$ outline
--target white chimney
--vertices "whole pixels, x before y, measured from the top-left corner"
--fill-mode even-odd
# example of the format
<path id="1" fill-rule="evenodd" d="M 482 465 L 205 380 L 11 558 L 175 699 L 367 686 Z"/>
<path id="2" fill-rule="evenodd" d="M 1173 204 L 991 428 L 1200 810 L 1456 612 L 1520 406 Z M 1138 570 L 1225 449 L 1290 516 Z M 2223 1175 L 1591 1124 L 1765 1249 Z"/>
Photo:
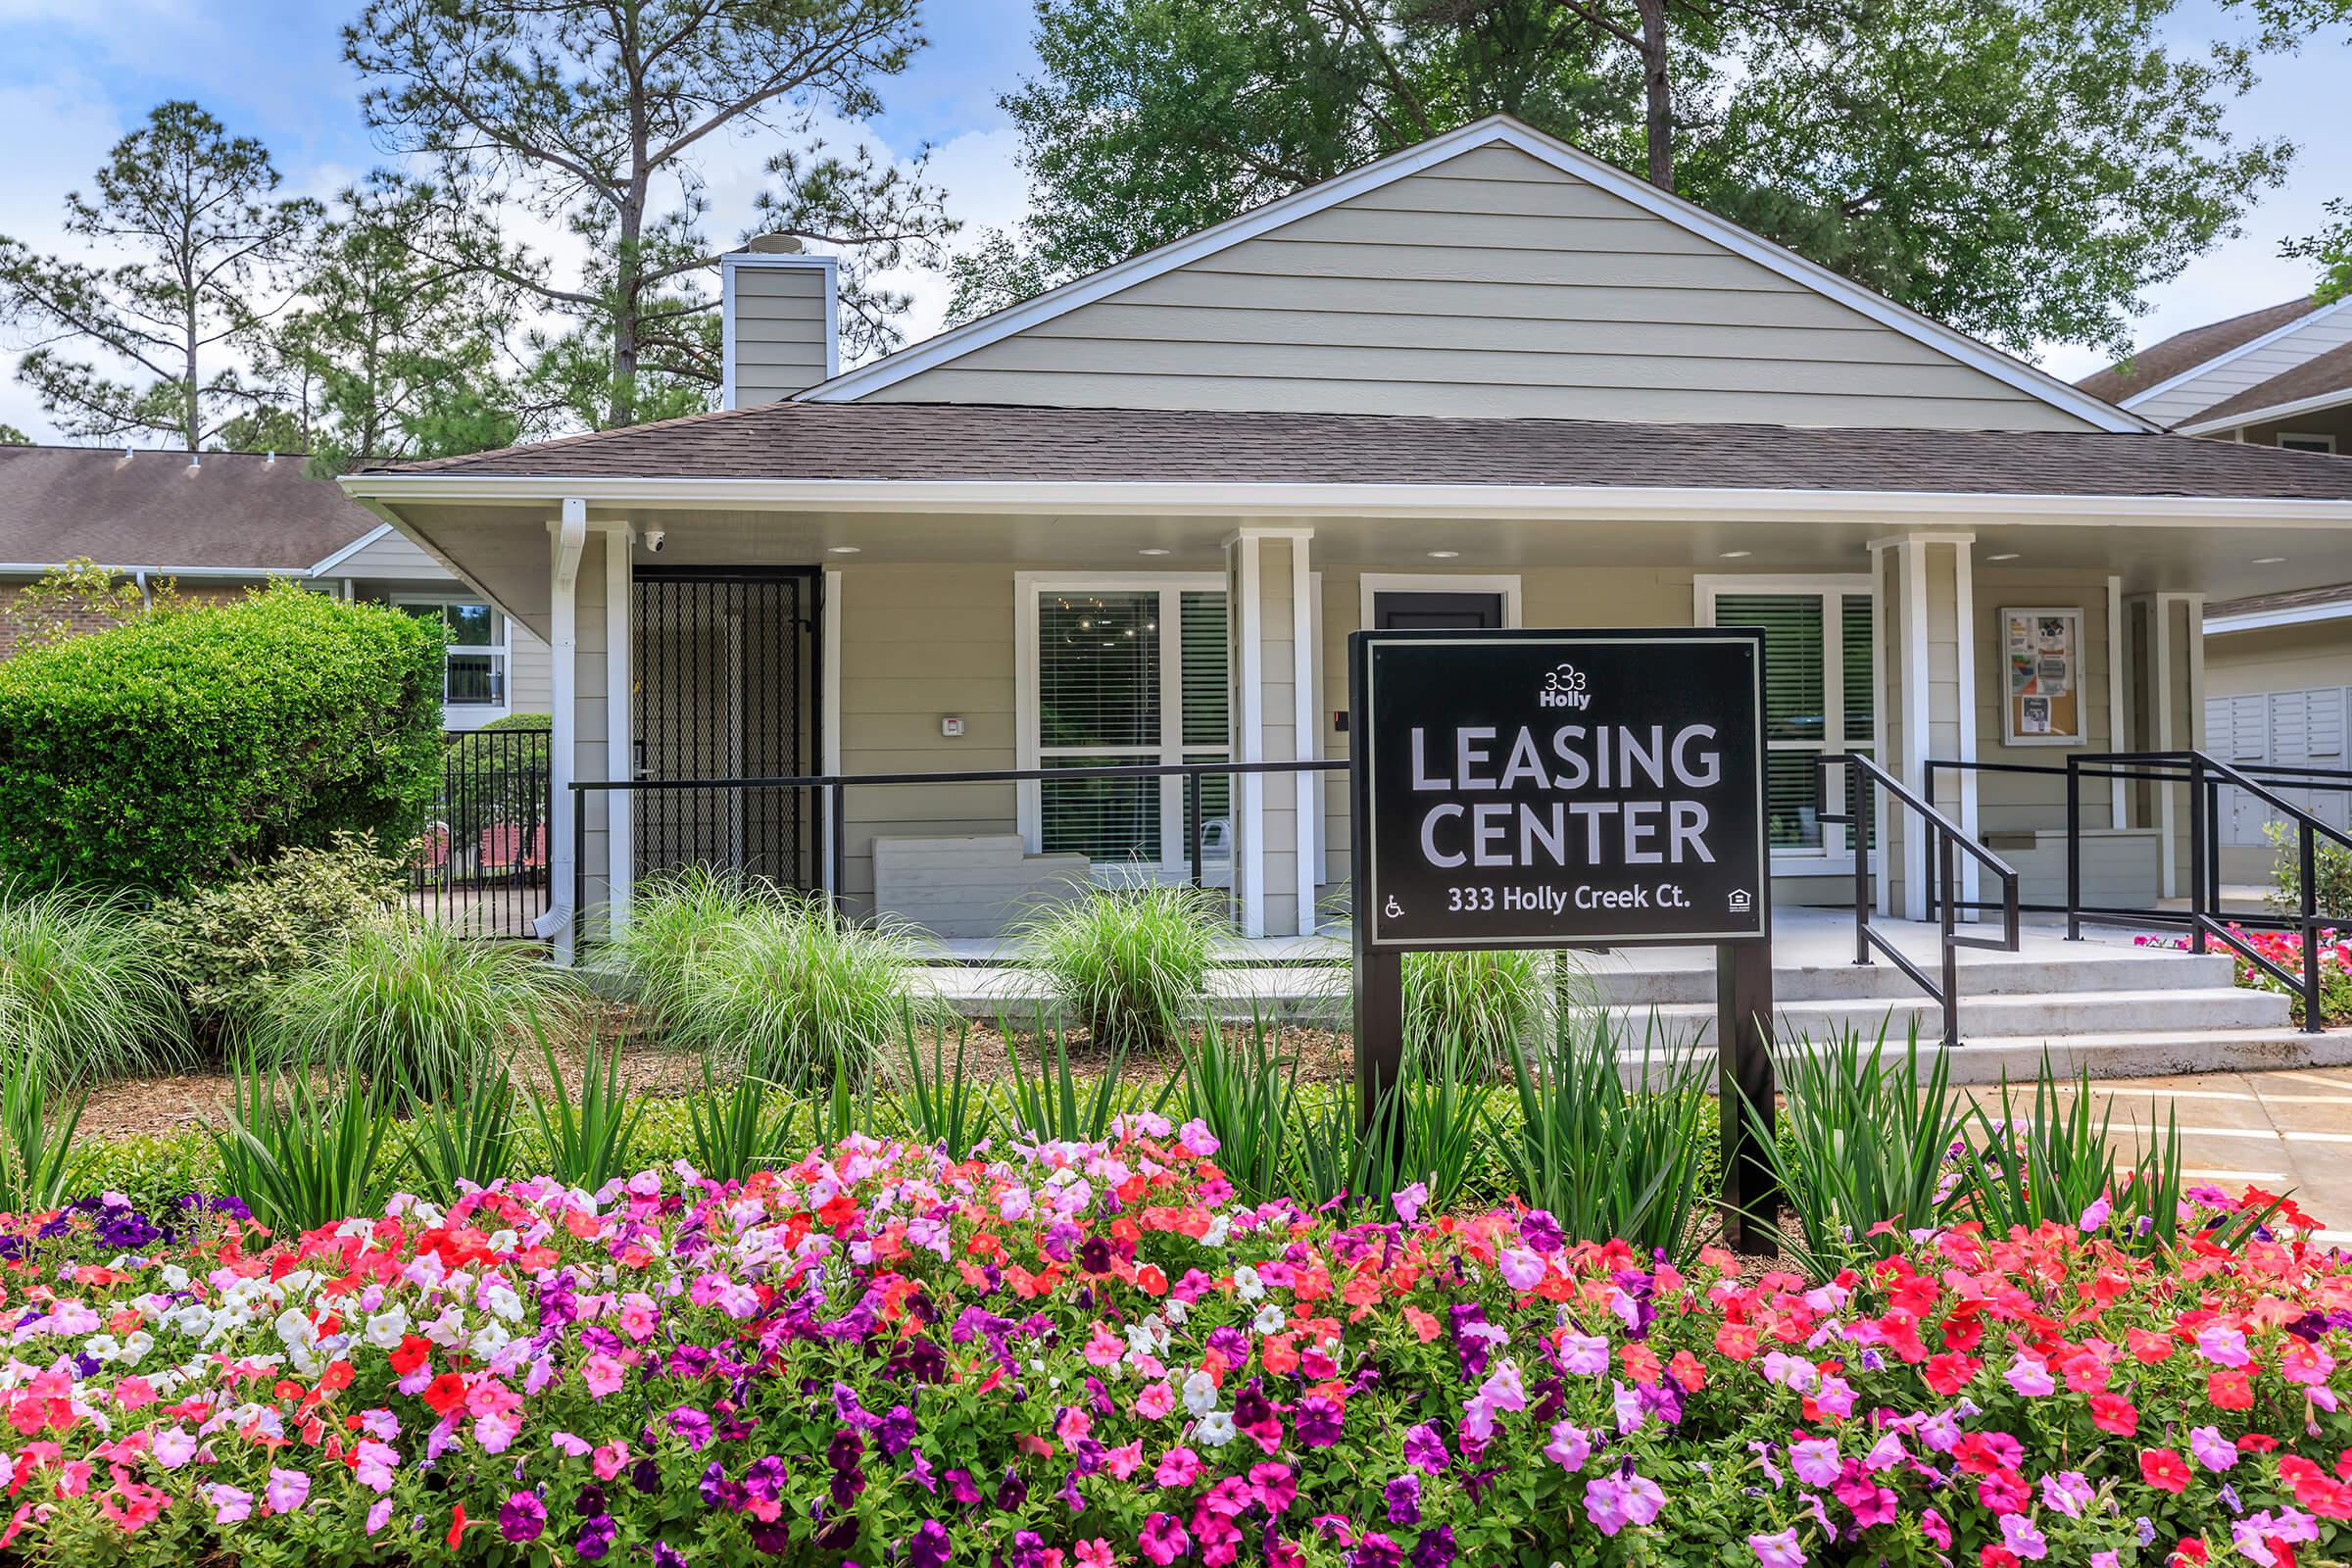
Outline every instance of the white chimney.
<path id="1" fill-rule="evenodd" d="M 754 237 L 743 250 L 720 257 L 722 299 L 722 408 L 750 407 L 782 399 L 839 373 L 838 295 L 837 257 L 805 253 L 797 236 L 774 234 Z"/>

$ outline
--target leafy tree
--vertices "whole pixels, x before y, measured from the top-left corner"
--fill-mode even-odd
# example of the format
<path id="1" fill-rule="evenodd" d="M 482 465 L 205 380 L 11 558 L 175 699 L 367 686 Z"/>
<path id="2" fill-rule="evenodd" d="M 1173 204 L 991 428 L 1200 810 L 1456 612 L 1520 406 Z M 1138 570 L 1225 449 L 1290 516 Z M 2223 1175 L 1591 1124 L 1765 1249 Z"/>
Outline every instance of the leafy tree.
<path id="1" fill-rule="evenodd" d="M 2322 274 L 2315 295 L 2323 305 L 2352 296 L 2352 202 L 2339 197 L 2325 204 L 2332 221 L 2317 234 L 2287 241 L 2280 250 L 2288 258 L 2308 258 L 2318 263 Z"/>
<path id="2" fill-rule="evenodd" d="M 19 428 L 0 420 L 0 446 L 14 445 L 26 446 L 34 444 L 31 438 Z"/>
<path id="3" fill-rule="evenodd" d="M 2352 0 L 2224 0 L 2228 5 L 2245 4 L 2263 24 L 2264 46 L 2292 52 L 2307 38 L 2334 28 L 2343 28 L 2343 42 L 2352 43 Z M 2288 240 L 2279 248 L 2283 257 L 2313 260 L 2321 270 L 2315 296 L 2324 304 L 2352 296 L 2352 200 L 2338 197 L 2324 204 L 2331 220 L 2316 234 Z"/>
<path id="4" fill-rule="evenodd" d="M 558 281 L 546 258 L 503 239 L 494 223 L 437 225 L 414 236 L 426 262 L 477 273 L 514 288 L 525 302 L 574 323 L 544 340 L 558 358 L 547 373 L 575 409 L 591 404 L 580 374 L 593 356 L 607 365 L 593 391 L 594 424 L 632 424 L 683 385 L 708 390 L 720 380 L 709 281 L 717 254 L 704 232 L 710 205 L 697 160 L 718 136 L 766 135 L 787 144 L 765 163 L 770 184 L 757 200 L 755 231 L 784 231 L 841 250 L 845 340 L 854 351 L 889 347 L 906 300 L 874 285 L 874 274 L 908 262 L 930 265 L 952 225 L 918 157 L 911 171 L 877 163 L 867 151 L 833 151 L 817 124 L 820 115 L 855 122 L 879 110 L 879 83 L 901 72 L 922 41 L 911 0 L 372 0 L 344 33 L 345 56 L 371 82 L 363 100 L 369 122 L 395 150 L 430 161 L 449 199 L 468 213 L 493 216 L 504 203 L 564 223 L 591 249 L 581 276 Z"/>
<path id="5" fill-rule="evenodd" d="M 2282 143 L 2239 144 L 2222 124 L 2224 107 L 2254 79 L 2245 51 L 2171 52 L 2161 33 L 2174 0 L 1845 0 L 1839 4 L 1648 9 L 1636 27 L 1589 0 L 1038 0 L 1041 72 L 1003 101 L 1022 133 L 1033 212 L 1016 236 L 990 236 L 953 268 L 958 319 L 1150 248 L 1496 109 L 1663 183 L 1902 302 L 2016 350 L 2046 340 L 2123 346 L 2140 294 L 2231 228 L 2257 190 L 2279 179 L 2289 151 Z M 1657 53 L 1643 37 L 1667 38 L 1667 101 L 1661 114 Z"/>
<path id="6" fill-rule="evenodd" d="M 269 370 L 301 432 L 297 449 L 312 452 L 317 470 L 339 473 L 366 463 L 432 458 L 506 445 L 516 438 L 522 423 L 519 392 L 507 374 L 507 343 L 516 318 L 514 289 L 477 270 L 430 258 L 416 242 L 420 234 L 485 239 L 484 220 L 433 188 L 381 172 L 343 194 L 338 213 L 322 229 L 303 300 L 270 335 Z"/>
<path id="7" fill-rule="evenodd" d="M 19 241 L 0 236 L 0 317 L 30 332 L 31 345 L 17 373 L 39 393 L 45 411 L 73 435 L 109 439 L 139 433 L 175 439 L 193 453 L 234 414 L 249 411 L 263 395 L 220 361 L 291 300 L 296 260 L 319 211 L 315 202 L 277 197 L 280 176 L 260 141 L 229 136 L 220 122 L 193 103 L 174 100 L 156 107 L 143 125 L 119 141 L 95 176 L 95 198 L 68 195 L 66 227 L 103 253 L 110 266 L 38 255 Z M 138 386 L 65 351 L 65 344 L 91 346 L 148 378 Z"/>

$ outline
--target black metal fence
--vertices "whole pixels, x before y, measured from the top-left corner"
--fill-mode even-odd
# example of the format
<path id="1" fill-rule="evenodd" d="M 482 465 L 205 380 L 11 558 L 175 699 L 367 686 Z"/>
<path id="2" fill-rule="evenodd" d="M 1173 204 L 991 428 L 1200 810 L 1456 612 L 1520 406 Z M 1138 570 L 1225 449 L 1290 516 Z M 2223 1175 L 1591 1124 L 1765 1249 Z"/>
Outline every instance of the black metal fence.
<path id="1" fill-rule="evenodd" d="M 413 873 L 411 900 L 416 908 L 474 936 L 519 938 L 532 936 L 532 921 L 549 906 L 550 730 L 514 727 L 446 734 L 441 787 L 426 820 Z"/>

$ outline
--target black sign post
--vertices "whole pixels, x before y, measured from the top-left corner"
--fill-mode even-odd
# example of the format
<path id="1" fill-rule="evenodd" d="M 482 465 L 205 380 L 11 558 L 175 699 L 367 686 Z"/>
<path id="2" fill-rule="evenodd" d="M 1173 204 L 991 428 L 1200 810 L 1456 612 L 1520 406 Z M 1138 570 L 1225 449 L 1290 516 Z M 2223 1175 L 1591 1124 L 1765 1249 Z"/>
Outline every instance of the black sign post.
<path id="1" fill-rule="evenodd" d="M 1402 956 L 1410 952 L 1709 944 L 1717 949 L 1719 1073 L 1727 1234 L 1743 1249 L 1769 1250 L 1769 1171 L 1742 1103 L 1772 1124 L 1770 875 L 1764 785 L 1763 637 L 1752 628 L 1645 630 L 1358 631 L 1350 636 L 1354 1036 L 1359 1113 L 1366 1120 L 1403 1069 Z"/>

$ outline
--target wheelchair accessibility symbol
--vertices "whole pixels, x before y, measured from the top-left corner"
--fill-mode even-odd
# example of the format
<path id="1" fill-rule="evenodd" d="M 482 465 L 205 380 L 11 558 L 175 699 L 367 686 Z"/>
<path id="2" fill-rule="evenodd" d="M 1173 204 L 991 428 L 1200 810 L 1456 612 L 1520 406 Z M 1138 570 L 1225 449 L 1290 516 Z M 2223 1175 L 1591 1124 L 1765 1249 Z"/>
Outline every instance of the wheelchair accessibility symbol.
<path id="1" fill-rule="evenodd" d="M 1384 917 L 1394 920 L 1401 917 L 1404 912 L 1396 897 L 1392 894 L 1388 897 L 1383 909 Z"/>

